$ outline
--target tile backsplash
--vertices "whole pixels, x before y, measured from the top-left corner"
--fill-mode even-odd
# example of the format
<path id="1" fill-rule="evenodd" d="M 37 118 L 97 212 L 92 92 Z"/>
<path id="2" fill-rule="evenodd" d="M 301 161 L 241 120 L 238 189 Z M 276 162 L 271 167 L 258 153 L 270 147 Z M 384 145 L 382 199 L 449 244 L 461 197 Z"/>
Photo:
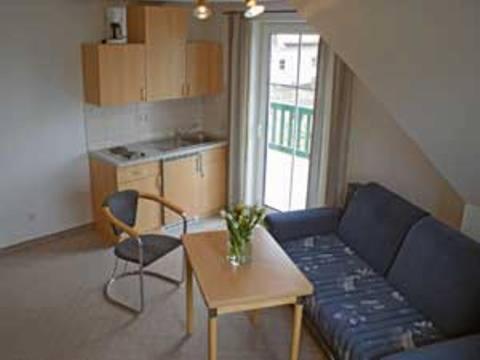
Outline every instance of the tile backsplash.
<path id="1" fill-rule="evenodd" d="M 187 129 L 194 126 L 203 127 L 204 113 L 203 98 L 169 100 L 152 103 L 142 103 L 119 107 L 98 107 L 86 104 L 84 109 L 87 143 L 88 150 L 94 150 L 157 138 L 173 137 L 176 129 Z"/>

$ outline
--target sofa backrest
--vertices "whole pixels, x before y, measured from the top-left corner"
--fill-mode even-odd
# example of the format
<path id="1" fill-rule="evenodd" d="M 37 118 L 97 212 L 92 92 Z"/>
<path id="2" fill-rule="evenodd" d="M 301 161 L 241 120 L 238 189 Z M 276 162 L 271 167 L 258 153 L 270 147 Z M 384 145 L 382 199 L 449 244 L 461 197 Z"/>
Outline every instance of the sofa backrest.
<path id="1" fill-rule="evenodd" d="M 426 217 L 416 224 L 408 234 L 387 277 L 390 283 L 400 291 L 412 305 L 429 317 L 444 334 L 451 337 L 480 332 L 480 245 L 466 236 L 431 217 Z"/>
<path id="2" fill-rule="evenodd" d="M 427 213 L 396 194 L 376 183 L 371 183 L 359 187 L 354 193 L 340 222 L 338 233 L 343 241 L 352 248 L 375 270 L 380 274 L 385 275 L 389 269 L 407 233 L 416 222 L 427 215 Z"/>

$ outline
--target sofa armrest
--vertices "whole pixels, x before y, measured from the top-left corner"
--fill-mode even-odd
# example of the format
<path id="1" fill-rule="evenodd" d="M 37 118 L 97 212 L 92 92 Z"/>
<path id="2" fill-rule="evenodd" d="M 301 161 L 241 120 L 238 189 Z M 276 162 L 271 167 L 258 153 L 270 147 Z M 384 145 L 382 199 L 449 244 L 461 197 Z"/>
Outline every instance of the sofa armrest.
<path id="1" fill-rule="evenodd" d="M 280 242 L 316 235 L 321 235 L 330 233 L 336 231 L 341 213 L 341 210 L 337 208 L 317 208 L 311 209 L 287 212 L 283 213 L 274 213 L 267 216 L 265 220 L 266 227 L 276 240 Z"/>
<path id="2" fill-rule="evenodd" d="M 395 354 L 382 358 L 382 360 L 449 360 L 453 359 L 458 360 L 475 360 L 480 358 L 480 335 L 473 335 L 459 338 L 422 347 L 417 349 Z"/>

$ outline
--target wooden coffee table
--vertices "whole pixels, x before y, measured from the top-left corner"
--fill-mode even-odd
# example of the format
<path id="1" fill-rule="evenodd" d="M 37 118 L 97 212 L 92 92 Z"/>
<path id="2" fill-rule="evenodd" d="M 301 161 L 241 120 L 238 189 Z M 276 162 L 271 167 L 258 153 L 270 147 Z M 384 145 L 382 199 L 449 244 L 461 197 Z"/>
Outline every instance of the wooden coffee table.
<path id="1" fill-rule="evenodd" d="M 264 228 L 257 227 L 252 238 L 252 261 L 248 264 L 237 267 L 232 266 L 226 259 L 228 234 L 224 231 L 208 232 L 184 235 L 183 240 L 187 261 L 186 306 L 186 328 L 188 334 L 192 334 L 193 330 L 194 309 L 193 304 L 193 276 L 194 274 L 208 309 L 209 321 L 208 325 L 209 337 L 208 352 L 210 360 L 215 360 L 217 356 L 217 316 L 224 314 L 248 311 L 254 311 L 264 308 L 286 305 L 292 305 L 294 309 L 294 318 L 292 328 L 292 338 L 290 360 L 298 359 L 301 329 L 303 304 L 302 299 L 313 292 L 313 286 L 290 259 Z"/>

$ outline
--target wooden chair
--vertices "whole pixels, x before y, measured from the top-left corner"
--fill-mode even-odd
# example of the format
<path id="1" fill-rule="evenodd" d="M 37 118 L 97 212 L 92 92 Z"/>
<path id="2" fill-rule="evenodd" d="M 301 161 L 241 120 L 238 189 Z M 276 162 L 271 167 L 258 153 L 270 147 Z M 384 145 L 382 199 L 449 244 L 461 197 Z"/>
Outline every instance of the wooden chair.
<path id="1" fill-rule="evenodd" d="M 144 308 L 144 276 L 152 276 L 179 286 L 184 280 L 184 257 L 183 259 L 181 279 L 177 280 L 162 274 L 144 269 L 157 260 L 165 256 L 182 245 L 181 240 L 172 236 L 152 234 L 141 234 L 134 229 L 136 221 L 138 204 L 139 200 L 154 201 L 168 208 L 181 217 L 183 224 L 183 234 L 187 233 L 187 219 L 186 214 L 181 208 L 158 196 L 139 192 L 132 189 L 115 193 L 106 198 L 103 204 L 103 213 L 111 225 L 114 233 L 118 238 L 118 242 L 114 247 L 115 262 L 112 275 L 104 287 L 104 294 L 110 302 L 132 311 L 141 313 Z M 110 292 L 114 283 L 118 280 L 130 276 L 139 276 L 140 286 L 140 308 L 136 309 L 125 303 L 114 298 Z M 119 259 L 125 261 L 125 267 L 122 273 L 116 275 Z M 138 265 L 138 270 L 126 272 L 127 263 L 134 263 Z"/>

